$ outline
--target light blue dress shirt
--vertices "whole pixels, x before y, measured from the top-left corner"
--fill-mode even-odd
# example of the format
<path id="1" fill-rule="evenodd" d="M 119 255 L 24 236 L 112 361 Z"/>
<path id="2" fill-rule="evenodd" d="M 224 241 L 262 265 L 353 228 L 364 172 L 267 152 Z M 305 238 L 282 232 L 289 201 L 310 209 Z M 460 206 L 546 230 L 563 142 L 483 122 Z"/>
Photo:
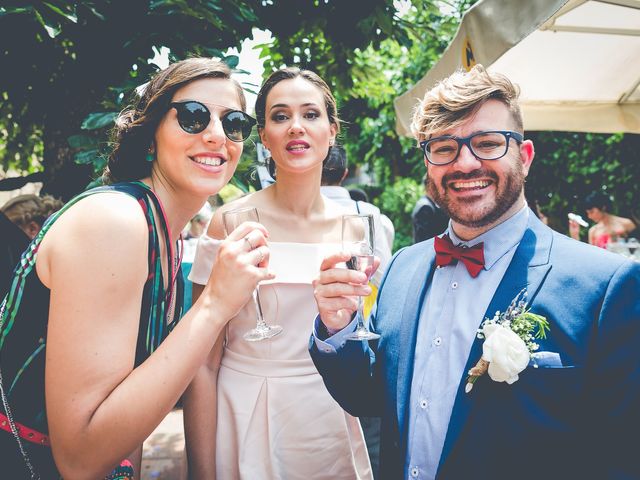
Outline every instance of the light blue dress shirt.
<path id="1" fill-rule="evenodd" d="M 478 329 L 493 296 L 524 234 L 528 221 L 529 209 L 525 207 L 507 220 L 469 242 L 464 242 L 457 237 L 449 225 L 448 233 L 454 244 L 472 246 L 484 241 L 485 267 L 475 279 L 471 277 L 463 263 L 436 268 L 432 281 L 427 290 L 419 319 L 409 407 L 408 446 L 405 462 L 405 479 L 435 479 L 459 383 L 465 374 L 464 369 Z"/>

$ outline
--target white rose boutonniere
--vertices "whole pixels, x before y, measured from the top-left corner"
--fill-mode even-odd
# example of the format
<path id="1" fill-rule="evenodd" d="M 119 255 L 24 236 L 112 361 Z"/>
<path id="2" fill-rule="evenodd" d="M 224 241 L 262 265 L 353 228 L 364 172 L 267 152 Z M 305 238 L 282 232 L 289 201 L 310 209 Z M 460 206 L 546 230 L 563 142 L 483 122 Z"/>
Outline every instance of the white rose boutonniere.
<path id="1" fill-rule="evenodd" d="M 495 316 L 491 319 L 486 318 L 478 330 L 477 337 L 484 340 L 482 357 L 473 368 L 469 370 L 465 392 L 469 393 L 477 379 L 487 372 L 492 380 L 511 384 L 518 380 L 519 374 L 528 366 L 532 353 L 540 347 L 534 340 L 540 338 L 546 338 L 546 333 L 549 329 L 549 324 L 545 317 L 530 312 L 526 302 L 526 289 L 523 289 L 513 300 L 504 313 L 496 312 Z"/>

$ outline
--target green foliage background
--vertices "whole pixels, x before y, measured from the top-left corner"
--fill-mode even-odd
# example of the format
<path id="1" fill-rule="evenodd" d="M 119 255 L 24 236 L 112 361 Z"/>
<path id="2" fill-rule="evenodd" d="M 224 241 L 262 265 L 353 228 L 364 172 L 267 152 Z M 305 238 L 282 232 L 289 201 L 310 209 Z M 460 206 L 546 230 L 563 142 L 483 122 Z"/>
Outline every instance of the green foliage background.
<path id="1" fill-rule="evenodd" d="M 423 190 L 419 182 L 426 168 L 414 140 L 396 136 L 393 99 L 408 89 L 432 67 L 453 37 L 463 13 L 475 0 L 412 0 L 410 10 L 400 17 L 392 0 L 192 0 L 142 0 L 128 3 L 117 0 L 25 2 L 8 0 L 0 6 L 0 138 L 0 165 L 26 174 L 42 170 L 47 192 L 66 199 L 81 190 L 103 169 L 108 148 L 107 133 L 117 113 L 126 105 L 136 87 L 144 83 L 158 68 L 149 61 L 161 47 L 168 47 L 172 61 L 197 54 L 222 58 L 234 68 L 239 58 L 222 53 L 251 36 L 252 28 L 269 29 L 275 40 L 260 47 L 266 75 L 285 64 L 316 70 L 331 86 L 338 100 L 344 127 L 340 140 L 348 152 L 352 172 L 360 168 L 374 177 L 374 185 L 360 185 L 396 226 L 395 249 L 411 243 L 410 211 Z M 558 230 L 566 231 L 566 213 L 582 213 L 582 198 L 592 190 L 604 189 L 613 199 L 619 214 L 638 217 L 640 135 L 602 135 L 559 132 L 526 132 L 535 141 L 537 156 L 525 188 L 529 197 L 538 203 Z M 234 182 L 245 190 L 257 187 L 252 165 L 256 150 L 248 142 Z"/>
<path id="2" fill-rule="evenodd" d="M 636 224 L 640 224 L 640 206 L 638 202 L 640 195 L 640 135 L 626 134 L 604 134 L 557 132 L 530 132 L 526 135 L 533 140 L 536 150 L 536 157 L 527 181 L 525 192 L 531 203 L 537 201 L 543 213 L 550 217 L 550 225 L 564 233 L 567 229 L 567 213 L 574 212 L 584 216 L 583 199 L 593 191 L 601 190 L 613 199 L 614 212 L 623 216 L 633 218 Z M 583 229 L 584 240 L 587 232 Z"/>

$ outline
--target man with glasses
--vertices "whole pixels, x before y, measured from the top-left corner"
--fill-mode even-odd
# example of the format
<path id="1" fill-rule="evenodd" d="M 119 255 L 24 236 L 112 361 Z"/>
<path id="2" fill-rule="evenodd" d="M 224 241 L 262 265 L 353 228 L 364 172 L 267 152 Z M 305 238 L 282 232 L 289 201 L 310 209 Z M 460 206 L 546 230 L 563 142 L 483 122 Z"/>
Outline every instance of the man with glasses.
<path id="1" fill-rule="evenodd" d="M 401 250 L 393 257 L 379 291 L 377 304 L 368 325 L 382 337 L 373 343 L 344 341 L 342 336 L 353 329 L 354 295 L 361 294 L 363 280 L 357 272 L 334 267 L 347 257 L 336 255 L 324 260 L 315 288 L 319 312 L 309 350 L 333 397 L 350 413 L 357 416 L 383 415 L 380 479 L 554 478 L 640 478 L 640 472 L 630 440 L 639 426 L 637 411 L 640 400 L 640 265 L 570 239 L 544 226 L 526 205 L 523 185 L 534 157 L 533 142 L 525 139 L 517 89 L 507 78 L 476 65 L 470 72 L 456 72 L 427 93 L 415 112 L 413 127 L 427 166 L 429 195 L 452 217 L 449 229 L 441 236 Z M 528 327 L 517 319 L 519 309 L 532 327 L 549 322 L 545 338 L 527 338 Z M 485 319 L 492 319 L 497 311 L 510 314 L 501 325 L 482 324 Z"/>

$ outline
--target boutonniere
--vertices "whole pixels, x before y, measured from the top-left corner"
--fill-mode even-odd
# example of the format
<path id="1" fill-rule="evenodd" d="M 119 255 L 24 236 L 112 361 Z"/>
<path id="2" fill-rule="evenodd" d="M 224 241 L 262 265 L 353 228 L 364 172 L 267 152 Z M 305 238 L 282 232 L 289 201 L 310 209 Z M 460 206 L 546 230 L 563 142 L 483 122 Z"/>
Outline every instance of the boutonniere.
<path id="1" fill-rule="evenodd" d="M 469 370 L 465 390 L 466 394 L 471 391 L 476 380 L 487 372 L 492 380 L 511 384 L 518 380 L 518 374 L 524 370 L 530 362 L 531 356 L 540 346 L 534 340 L 546 338 L 546 334 L 549 329 L 549 323 L 545 317 L 530 312 L 526 300 L 527 292 L 524 288 L 513 300 L 504 313 L 498 311 L 492 319 L 485 318 L 477 332 L 477 338 L 484 339 L 482 356 L 475 366 Z"/>

